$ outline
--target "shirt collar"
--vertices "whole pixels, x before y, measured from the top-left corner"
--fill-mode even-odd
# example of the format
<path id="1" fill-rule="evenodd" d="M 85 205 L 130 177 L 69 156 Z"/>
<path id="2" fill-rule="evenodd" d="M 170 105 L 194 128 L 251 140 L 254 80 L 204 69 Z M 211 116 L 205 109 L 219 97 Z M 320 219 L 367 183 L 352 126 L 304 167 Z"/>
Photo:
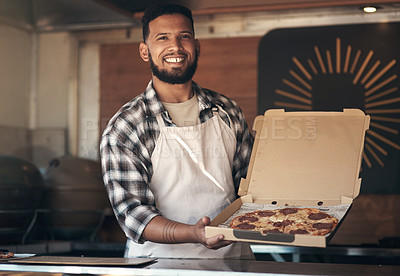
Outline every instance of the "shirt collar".
<path id="1" fill-rule="evenodd" d="M 154 117 L 162 113 L 166 112 L 166 110 L 159 99 L 157 94 L 153 86 L 152 79 L 148 84 L 146 89 L 144 93 L 144 97 L 147 105 L 148 116 L 152 116 Z M 211 108 L 217 104 L 205 89 L 198 85 L 196 82 L 192 81 L 192 87 L 198 98 L 199 104 L 199 111 Z"/>
<path id="2" fill-rule="evenodd" d="M 204 89 L 196 83 L 197 82 L 192 81 L 192 86 L 193 90 L 197 95 L 199 103 L 199 106 L 200 112 L 203 110 L 211 108 L 217 104 L 215 103 L 214 102 L 214 101 L 206 91 L 205 89 Z"/>
<path id="3" fill-rule="evenodd" d="M 144 101 L 145 107 L 147 111 L 147 116 L 152 117 L 154 117 L 166 111 L 165 107 L 164 107 L 159 99 L 157 94 L 152 84 L 152 79 L 148 84 L 146 89 L 144 93 Z"/>

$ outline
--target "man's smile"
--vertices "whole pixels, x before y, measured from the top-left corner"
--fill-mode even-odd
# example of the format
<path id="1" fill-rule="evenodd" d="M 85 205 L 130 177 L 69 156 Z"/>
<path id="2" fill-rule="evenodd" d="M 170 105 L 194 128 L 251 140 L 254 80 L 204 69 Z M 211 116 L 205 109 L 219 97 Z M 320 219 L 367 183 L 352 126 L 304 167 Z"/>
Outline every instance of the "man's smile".
<path id="1" fill-rule="evenodd" d="M 177 53 L 175 54 L 168 54 L 165 56 L 164 56 L 163 60 L 168 64 L 176 65 L 181 64 L 187 59 L 187 56 L 185 54 Z"/>
<path id="2" fill-rule="evenodd" d="M 169 58 L 165 58 L 165 61 L 169 63 L 180 63 L 184 61 L 184 58 L 180 57 L 167 57 Z"/>

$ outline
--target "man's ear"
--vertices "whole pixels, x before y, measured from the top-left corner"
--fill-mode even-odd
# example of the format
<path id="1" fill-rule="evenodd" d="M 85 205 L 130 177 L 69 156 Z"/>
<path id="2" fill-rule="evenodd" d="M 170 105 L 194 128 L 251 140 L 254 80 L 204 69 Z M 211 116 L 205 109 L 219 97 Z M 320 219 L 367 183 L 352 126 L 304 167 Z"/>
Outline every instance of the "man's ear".
<path id="1" fill-rule="evenodd" d="M 139 50 L 140 56 L 141 57 L 143 61 L 148 62 L 149 60 L 149 56 L 148 47 L 145 43 L 141 42 L 139 46 Z"/>

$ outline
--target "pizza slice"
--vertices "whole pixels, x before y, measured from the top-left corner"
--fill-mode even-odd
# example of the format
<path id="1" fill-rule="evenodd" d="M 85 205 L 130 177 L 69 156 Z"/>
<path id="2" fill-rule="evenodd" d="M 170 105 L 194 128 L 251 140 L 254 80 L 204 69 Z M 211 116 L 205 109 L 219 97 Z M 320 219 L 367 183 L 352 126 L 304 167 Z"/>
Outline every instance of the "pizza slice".
<path id="1" fill-rule="evenodd" d="M 0 259 L 7 259 L 13 257 L 14 255 L 13 253 L 6 249 L 0 249 Z"/>

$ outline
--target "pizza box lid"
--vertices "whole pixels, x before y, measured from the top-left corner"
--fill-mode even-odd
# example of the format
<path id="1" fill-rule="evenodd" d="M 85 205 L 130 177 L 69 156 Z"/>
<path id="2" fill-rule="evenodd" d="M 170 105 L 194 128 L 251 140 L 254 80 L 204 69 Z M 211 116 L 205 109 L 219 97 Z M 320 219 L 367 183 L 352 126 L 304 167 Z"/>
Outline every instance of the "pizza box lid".
<path id="1" fill-rule="evenodd" d="M 256 116 L 253 128 L 256 134 L 246 179 L 241 180 L 239 191 L 240 196 L 251 194 L 255 202 L 269 200 L 278 205 L 295 203 L 300 200 L 307 203 L 317 201 L 318 205 L 327 202 L 331 205 L 350 203 L 359 194 L 361 182 L 359 175 L 364 144 L 365 132 L 369 126 L 370 117 L 358 109 L 345 109 L 341 112 L 286 112 L 282 109 L 267 110 L 264 115 Z"/>

